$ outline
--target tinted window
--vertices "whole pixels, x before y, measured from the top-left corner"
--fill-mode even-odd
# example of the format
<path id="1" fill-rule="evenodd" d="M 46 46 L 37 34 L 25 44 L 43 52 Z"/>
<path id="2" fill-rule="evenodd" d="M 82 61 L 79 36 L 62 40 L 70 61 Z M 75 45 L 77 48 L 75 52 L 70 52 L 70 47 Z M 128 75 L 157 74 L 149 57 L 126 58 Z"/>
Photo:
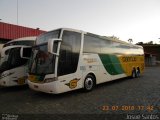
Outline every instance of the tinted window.
<path id="1" fill-rule="evenodd" d="M 18 67 L 23 65 L 27 64 L 27 61 L 29 60 L 20 57 L 20 49 L 22 48 L 18 47 L 20 48 L 14 48 L 10 49 L 5 52 L 5 57 L 4 55 L 5 59 L 1 64 L 0 67 L 0 73 L 4 71 Z"/>
<path id="2" fill-rule="evenodd" d="M 83 52 L 90 53 L 96 53 L 109 54 L 113 54 L 124 55 L 122 54 L 131 55 L 142 55 L 143 53 L 143 49 L 141 48 L 139 48 L 135 46 L 132 47 L 131 45 L 123 43 L 117 41 L 113 41 L 106 38 L 104 38 L 94 35 L 90 34 L 86 34 L 85 36 L 84 34 L 84 43 Z"/>
<path id="3" fill-rule="evenodd" d="M 97 36 L 87 35 L 85 35 L 84 38 L 84 49 L 83 47 L 84 52 L 89 53 L 111 53 L 112 43 L 110 40 L 104 39 Z"/>
<path id="4" fill-rule="evenodd" d="M 93 36 L 87 35 L 85 35 L 84 38 L 84 47 L 83 45 L 84 49 L 83 47 L 83 52 L 90 53 L 100 53 L 100 42 L 99 44 L 100 41 L 101 40 Z"/>
<path id="5" fill-rule="evenodd" d="M 113 53 L 116 54 L 120 54 L 124 55 L 122 54 L 129 55 L 142 55 L 143 53 L 143 49 L 139 48 L 135 46 L 131 46 L 123 43 L 113 42 L 113 51 L 114 49 Z"/>
<path id="6" fill-rule="evenodd" d="M 137 55 L 143 55 L 144 53 L 143 48 L 137 47 L 132 47 L 131 46 L 130 51 L 134 51 L 133 52 L 132 54 Z"/>
<path id="7" fill-rule="evenodd" d="M 101 53 L 105 54 L 108 53 L 112 53 L 113 49 L 112 48 L 112 42 L 109 40 L 106 39 L 102 39 L 99 41 L 101 49 Z"/>
<path id="8" fill-rule="evenodd" d="M 56 30 L 54 31 L 53 31 L 45 33 L 38 37 L 36 42 L 38 42 L 35 44 L 39 44 L 43 43 L 48 42 L 49 39 L 58 38 L 59 38 L 60 32 L 60 30 Z"/>
<path id="9" fill-rule="evenodd" d="M 78 64 L 80 50 L 81 38 L 81 34 L 76 32 L 66 31 L 64 31 L 63 34 L 61 46 L 59 60 L 58 71 L 58 75 L 63 75 L 72 73 L 76 72 Z"/>
<path id="10" fill-rule="evenodd" d="M 23 57 L 27 57 L 27 58 L 31 57 L 32 48 L 24 48 L 23 51 Z"/>
<path id="11" fill-rule="evenodd" d="M 10 67 L 12 68 L 21 66 L 27 63 L 27 59 L 24 59 L 20 57 L 20 48 L 13 48 L 12 50 L 11 48 L 10 54 L 8 59 L 10 60 Z"/>
<path id="12" fill-rule="evenodd" d="M 33 46 L 34 45 L 34 41 L 12 41 L 14 42 L 7 43 L 3 46 L 5 47 L 13 45 L 20 45 Z"/>

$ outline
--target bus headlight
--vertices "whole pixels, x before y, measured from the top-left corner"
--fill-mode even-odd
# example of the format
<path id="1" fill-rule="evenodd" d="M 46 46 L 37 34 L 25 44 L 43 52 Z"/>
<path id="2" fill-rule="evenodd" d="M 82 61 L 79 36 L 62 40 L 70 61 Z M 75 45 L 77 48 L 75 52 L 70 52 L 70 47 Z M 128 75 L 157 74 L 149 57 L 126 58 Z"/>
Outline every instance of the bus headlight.
<path id="1" fill-rule="evenodd" d="M 53 77 L 55 78 L 46 78 L 44 81 L 44 83 L 47 83 L 59 80 L 56 78 L 58 77 Z"/>

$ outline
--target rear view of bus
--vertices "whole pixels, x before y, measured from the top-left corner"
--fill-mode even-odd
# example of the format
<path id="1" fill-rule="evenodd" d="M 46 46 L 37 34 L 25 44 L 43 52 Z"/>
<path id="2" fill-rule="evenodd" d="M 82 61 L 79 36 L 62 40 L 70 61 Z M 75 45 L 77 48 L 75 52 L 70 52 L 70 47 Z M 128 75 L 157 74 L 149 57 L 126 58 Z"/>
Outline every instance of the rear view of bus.
<path id="1" fill-rule="evenodd" d="M 22 85 L 26 84 L 27 72 L 27 65 L 29 57 L 30 59 L 31 51 L 31 46 L 33 46 L 35 42 L 36 37 L 25 37 L 17 39 L 16 39 L 9 42 L 5 44 L 1 52 L 0 67 L 0 85 L 3 86 L 13 86 Z"/>

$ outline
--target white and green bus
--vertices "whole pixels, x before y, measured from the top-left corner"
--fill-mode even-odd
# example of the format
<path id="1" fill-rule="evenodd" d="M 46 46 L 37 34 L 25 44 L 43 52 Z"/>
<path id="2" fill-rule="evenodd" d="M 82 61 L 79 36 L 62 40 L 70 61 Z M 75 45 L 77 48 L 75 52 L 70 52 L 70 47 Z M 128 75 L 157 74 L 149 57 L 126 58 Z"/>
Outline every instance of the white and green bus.
<path id="1" fill-rule="evenodd" d="M 26 79 L 27 77 L 27 71 L 28 65 L 27 67 L 28 60 L 31 55 L 32 50 L 31 47 L 32 46 L 35 44 L 36 37 L 25 37 L 16 39 L 10 41 L 5 44 L 4 45 L 1 52 L 0 65 L 0 86 L 14 86 L 23 85 L 27 83 Z M 23 57 L 22 55 L 23 53 Z"/>
<path id="2" fill-rule="evenodd" d="M 37 37 L 36 44 L 33 48 L 33 53 L 32 58 L 30 62 L 29 68 L 28 83 L 30 88 L 34 90 L 43 92 L 56 94 L 78 89 L 83 88 L 88 91 L 92 90 L 96 84 L 98 84 L 113 80 L 130 76 L 135 77 L 139 76 L 143 73 L 144 69 L 144 55 L 143 48 L 140 46 L 131 44 L 118 40 L 114 40 L 110 38 L 101 36 L 78 30 L 63 28 L 57 29 L 43 34 Z"/>

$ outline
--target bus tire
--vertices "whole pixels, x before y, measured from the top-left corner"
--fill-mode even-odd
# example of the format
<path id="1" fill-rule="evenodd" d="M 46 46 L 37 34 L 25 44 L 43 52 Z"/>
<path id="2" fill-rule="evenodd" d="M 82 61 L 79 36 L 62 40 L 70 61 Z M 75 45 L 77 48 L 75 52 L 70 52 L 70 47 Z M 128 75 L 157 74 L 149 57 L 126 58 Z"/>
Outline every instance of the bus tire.
<path id="1" fill-rule="evenodd" d="M 135 69 L 133 69 L 132 72 L 132 78 L 136 78 L 137 77 L 137 73 Z"/>
<path id="2" fill-rule="evenodd" d="M 95 77 L 94 76 L 89 74 L 90 75 L 87 75 L 84 81 L 84 87 L 85 91 L 89 91 L 93 90 L 93 89 L 95 86 L 96 82 L 95 81 Z"/>
<path id="3" fill-rule="evenodd" d="M 140 68 L 138 66 L 136 71 L 137 77 L 140 77 Z"/>

